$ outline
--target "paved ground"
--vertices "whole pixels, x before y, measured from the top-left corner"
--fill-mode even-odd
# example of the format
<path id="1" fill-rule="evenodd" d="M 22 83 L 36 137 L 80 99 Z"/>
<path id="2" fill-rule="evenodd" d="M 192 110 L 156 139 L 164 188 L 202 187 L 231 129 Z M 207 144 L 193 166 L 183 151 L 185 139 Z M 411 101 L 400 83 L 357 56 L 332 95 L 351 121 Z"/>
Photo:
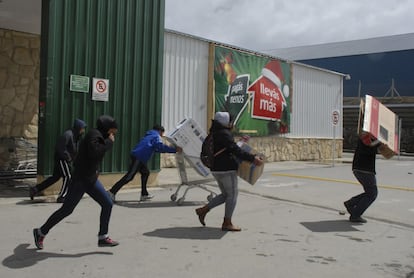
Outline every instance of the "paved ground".
<path id="1" fill-rule="evenodd" d="M 32 228 L 41 225 L 58 206 L 51 198 L 45 201 L 29 202 L 24 182 L 16 189 L 8 188 L 15 194 L 0 193 L 0 218 L 2 225 L 0 277 L 208 277 L 414 277 L 414 185 L 412 175 L 414 171 L 414 160 L 410 158 L 388 160 L 378 159 L 377 164 L 380 195 L 365 215 L 369 222 L 360 226 L 347 221 L 348 215 L 341 215 L 337 212 L 343 209 L 342 201 L 361 192 L 361 187 L 356 184 L 348 163 L 339 163 L 285 162 L 267 164 L 263 175 L 254 187 L 240 180 L 240 195 L 233 221 L 244 229 L 239 233 L 227 233 L 220 230 L 224 207 L 219 207 L 211 211 L 206 218 L 207 226 L 201 227 L 194 212 L 195 208 L 205 203 L 209 192 L 196 187 L 188 191 L 182 206 L 170 200 L 180 182 L 177 169 L 164 169 L 160 174 L 160 187 L 150 189 L 156 196 L 152 202 L 137 202 L 139 191 L 133 190 L 122 191 L 114 208 L 110 226 L 110 234 L 122 244 L 114 248 L 98 248 L 96 235 L 98 226 L 99 207 L 88 197 L 84 198 L 74 213 L 53 229 L 45 239 L 45 250 L 36 250 L 32 238 Z M 204 184 L 212 191 L 217 192 L 214 182 L 204 180 Z M 189 169 L 188 174 L 190 180 L 200 179 Z M 179 190 L 177 199 L 181 198 L 184 190 Z M 350 157 L 345 157 L 345 162 L 349 162 Z"/>

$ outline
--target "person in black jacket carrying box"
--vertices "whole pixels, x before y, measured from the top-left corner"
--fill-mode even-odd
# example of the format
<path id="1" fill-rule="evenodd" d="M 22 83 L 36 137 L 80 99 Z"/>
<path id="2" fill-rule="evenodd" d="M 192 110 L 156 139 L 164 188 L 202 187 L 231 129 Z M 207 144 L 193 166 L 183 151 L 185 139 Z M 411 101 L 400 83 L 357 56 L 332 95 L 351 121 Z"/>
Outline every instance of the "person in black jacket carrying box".
<path id="1" fill-rule="evenodd" d="M 378 150 L 381 152 L 386 149 L 386 145 L 377 140 L 368 133 L 362 132 L 359 137 L 356 149 L 353 157 L 352 170 L 356 178 L 362 186 L 364 190 L 364 192 L 351 198 L 343 203 L 350 215 L 349 221 L 357 223 L 367 223 L 366 219 L 361 217 L 362 215 L 375 200 L 377 198 L 378 192 L 376 176 L 376 157 Z M 389 158 L 392 156 L 388 156 L 385 158 Z"/>
<path id="2" fill-rule="evenodd" d="M 224 203 L 225 203 L 225 207 L 224 220 L 222 226 L 222 231 L 241 231 L 241 228 L 232 224 L 232 216 L 237 202 L 238 192 L 238 180 L 237 171 L 239 166 L 239 162 L 237 159 L 248 161 L 260 166 L 263 162 L 261 158 L 244 151 L 237 145 L 231 132 L 232 124 L 230 120 L 230 116 L 228 112 L 216 112 L 210 131 L 213 135 L 215 157 L 211 170 L 212 174 L 216 180 L 220 189 L 221 193 L 213 198 L 207 205 L 196 209 L 196 213 L 201 224 L 205 226 L 205 217 L 208 212 L 215 207 Z"/>

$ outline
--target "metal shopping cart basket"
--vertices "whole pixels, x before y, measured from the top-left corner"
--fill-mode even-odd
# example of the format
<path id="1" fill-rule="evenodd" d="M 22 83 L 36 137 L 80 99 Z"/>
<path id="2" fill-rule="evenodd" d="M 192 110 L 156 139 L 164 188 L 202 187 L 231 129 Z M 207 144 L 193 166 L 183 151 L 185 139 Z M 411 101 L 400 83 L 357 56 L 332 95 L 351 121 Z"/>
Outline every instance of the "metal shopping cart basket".
<path id="1" fill-rule="evenodd" d="M 195 180 L 189 181 L 186 169 L 185 160 L 185 155 L 177 153 L 176 156 L 177 166 L 179 174 L 181 180 L 181 184 L 177 188 L 174 194 L 171 195 L 171 201 L 176 201 L 178 205 L 183 205 L 187 192 L 191 189 L 195 188 L 199 188 L 206 191 L 210 193 L 207 197 L 207 200 L 210 201 L 216 196 L 216 193 L 208 187 L 211 182 L 216 181 L 210 175 L 204 178 L 206 179 Z M 187 186 L 185 190 L 181 197 L 178 198 L 179 192 L 183 186 Z"/>
<path id="2" fill-rule="evenodd" d="M 166 135 L 167 139 L 173 144 L 179 146 L 183 149 L 183 153 L 177 153 L 176 156 L 177 167 L 180 175 L 181 183 L 178 187 L 175 193 L 171 195 L 171 201 L 177 201 L 177 205 L 182 205 L 185 199 L 185 196 L 190 189 L 195 188 L 200 188 L 210 193 L 207 198 L 209 201 L 217 194 L 207 187 L 207 183 L 214 181 L 210 174 L 210 170 L 202 164 L 200 157 L 201 147 L 203 142 L 207 135 L 205 131 L 192 119 L 189 119 L 185 119 L 178 124 L 175 129 L 170 132 Z M 196 172 L 205 179 L 189 181 L 185 164 L 186 160 Z M 187 186 L 182 196 L 178 199 L 178 194 L 182 186 Z"/>

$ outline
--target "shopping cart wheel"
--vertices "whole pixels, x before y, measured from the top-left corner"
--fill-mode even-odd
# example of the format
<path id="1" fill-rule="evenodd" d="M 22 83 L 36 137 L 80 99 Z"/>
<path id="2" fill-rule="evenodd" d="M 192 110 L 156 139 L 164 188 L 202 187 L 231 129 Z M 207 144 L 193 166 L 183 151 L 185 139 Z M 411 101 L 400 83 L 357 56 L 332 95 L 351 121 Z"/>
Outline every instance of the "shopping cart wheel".
<path id="1" fill-rule="evenodd" d="M 182 197 L 178 199 L 177 203 L 178 205 L 182 205 L 184 202 L 185 198 L 183 197 Z"/>
<path id="2" fill-rule="evenodd" d="M 210 202 L 214 197 L 214 194 L 211 193 L 211 194 L 207 196 L 207 200 Z"/>
<path id="3" fill-rule="evenodd" d="M 177 198 L 177 194 L 172 194 L 170 197 L 171 201 L 176 201 Z"/>

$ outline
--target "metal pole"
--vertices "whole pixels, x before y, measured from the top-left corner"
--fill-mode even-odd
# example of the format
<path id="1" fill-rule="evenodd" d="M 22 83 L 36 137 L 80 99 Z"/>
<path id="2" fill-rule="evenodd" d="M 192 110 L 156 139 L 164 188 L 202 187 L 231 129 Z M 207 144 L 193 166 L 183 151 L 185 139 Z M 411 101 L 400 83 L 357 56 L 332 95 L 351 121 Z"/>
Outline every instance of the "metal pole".
<path id="1" fill-rule="evenodd" d="M 402 120 L 400 117 L 398 120 L 398 160 L 400 160 L 401 144 L 401 136 L 402 124 Z"/>
<path id="2" fill-rule="evenodd" d="M 335 133 L 336 127 L 337 126 L 333 125 L 333 135 L 332 150 L 332 167 L 335 167 L 335 152 L 336 142 L 335 144 L 336 135 Z"/>

